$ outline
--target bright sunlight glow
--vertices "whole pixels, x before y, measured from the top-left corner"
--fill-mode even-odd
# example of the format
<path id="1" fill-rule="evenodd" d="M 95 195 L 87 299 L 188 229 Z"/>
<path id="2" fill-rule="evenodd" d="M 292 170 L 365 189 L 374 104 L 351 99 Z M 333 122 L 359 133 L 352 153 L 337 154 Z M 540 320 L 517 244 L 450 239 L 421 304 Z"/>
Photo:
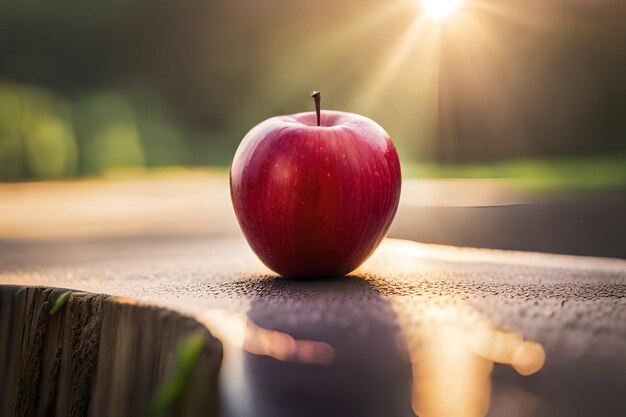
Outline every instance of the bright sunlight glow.
<path id="1" fill-rule="evenodd" d="M 429 17 L 436 20 L 440 20 L 444 18 L 452 13 L 461 6 L 463 0 L 421 0 L 422 5 L 425 12 Z"/>

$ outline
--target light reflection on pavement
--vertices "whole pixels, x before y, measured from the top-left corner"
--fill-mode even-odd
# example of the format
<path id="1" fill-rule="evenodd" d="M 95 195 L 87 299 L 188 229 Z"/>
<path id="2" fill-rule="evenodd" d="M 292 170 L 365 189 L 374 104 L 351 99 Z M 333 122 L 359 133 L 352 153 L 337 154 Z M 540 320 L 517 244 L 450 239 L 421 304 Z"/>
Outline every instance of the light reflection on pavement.
<path id="1" fill-rule="evenodd" d="M 545 352 L 539 343 L 524 340 L 519 333 L 498 330 L 467 304 L 441 299 L 390 302 L 400 325 L 394 341 L 388 332 L 370 334 L 361 341 L 369 346 L 348 345 L 354 352 L 339 352 L 341 364 L 335 364 L 335 349 L 327 341 L 337 337 L 332 328 L 322 332 L 317 329 L 308 330 L 304 322 L 295 331 L 305 337 L 310 331 L 319 339 L 313 340 L 299 339 L 281 330 L 262 328 L 244 314 L 231 313 L 224 309 L 210 310 L 203 314 L 203 321 L 225 345 L 226 355 L 223 380 L 227 390 L 225 394 L 231 404 L 225 406 L 234 415 L 314 415 L 323 411 L 326 415 L 336 415 L 326 404 L 320 409 L 302 402 L 298 392 L 290 399 L 274 402 L 262 401 L 262 405 L 249 404 L 247 410 L 233 409 L 241 406 L 241 392 L 250 392 L 253 398 L 260 382 L 284 386 L 279 382 L 294 376 L 289 363 L 330 367 L 320 372 L 327 374 L 298 388 L 305 392 L 316 391 L 316 396 L 327 397 L 325 389 L 330 385 L 345 398 L 348 387 L 336 387 L 332 382 L 333 377 L 347 377 L 364 370 L 360 367 L 373 367 L 365 374 L 367 384 L 377 384 L 371 379 L 394 378 L 400 375 L 378 375 L 378 368 L 388 363 L 390 358 L 374 357 L 372 361 L 364 363 L 363 358 L 370 358 L 364 351 L 379 343 L 388 344 L 391 349 L 373 348 L 378 352 L 386 352 L 398 366 L 395 371 L 402 375 L 401 367 L 411 368 L 411 402 L 414 413 L 423 417 L 481 417 L 486 415 L 490 405 L 491 387 L 491 375 L 494 364 L 509 365 L 524 377 L 539 372 L 545 362 Z M 389 395 L 373 406 L 366 400 L 361 402 L 368 407 L 354 409 L 354 404 L 347 404 L 340 408 L 345 412 L 359 411 L 363 415 L 376 415 L 379 410 L 402 410 L 402 404 L 408 397 Z M 265 366 L 250 366 L 245 370 L 232 363 L 233 355 L 238 363 L 246 352 L 248 364 L 261 363 Z M 274 315 L 288 308 L 261 302 L 254 308 L 271 309 Z M 298 365 L 299 379 L 306 381 L 310 367 Z M 254 356 L 264 356 L 288 364 L 281 365 Z M 280 412 L 286 402 L 292 406 L 287 413 Z M 297 309 L 288 314 L 302 315 L 306 313 Z M 305 298 L 299 306 L 309 305 Z M 419 322 L 412 320 L 417 311 Z M 370 340 L 382 336 L 388 340 Z M 338 343 L 344 347 L 347 337 Z M 395 323 L 386 323 L 391 329 Z M 355 285 L 369 285 L 364 282 Z"/>

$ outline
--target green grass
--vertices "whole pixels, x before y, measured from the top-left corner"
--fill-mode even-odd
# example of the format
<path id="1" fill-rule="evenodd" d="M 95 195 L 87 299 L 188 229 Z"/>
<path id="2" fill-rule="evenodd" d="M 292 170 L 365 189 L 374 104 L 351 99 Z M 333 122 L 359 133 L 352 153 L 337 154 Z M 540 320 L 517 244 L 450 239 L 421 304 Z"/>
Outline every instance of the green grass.
<path id="1" fill-rule="evenodd" d="M 529 191 L 603 191 L 626 190 L 626 154 L 617 156 L 539 159 L 522 159 L 483 164 L 440 165 L 429 163 L 403 163 L 403 174 L 405 178 L 477 178 L 505 179 L 510 180 L 514 185 Z"/>
<path id="2" fill-rule="evenodd" d="M 172 408 L 176 402 L 181 396 L 199 359 L 204 343 L 204 336 L 200 333 L 192 333 L 179 343 L 176 352 L 176 357 L 174 367 L 171 373 L 162 383 L 151 403 L 147 415 L 154 417 L 164 417 L 172 415 Z"/>
<path id="3" fill-rule="evenodd" d="M 448 165 L 429 162 L 418 162 L 402 161 L 403 178 L 448 179 L 454 178 L 467 179 L 502 179 L 519 188 L 531 192 L 549 192 L 626 191 L 626 153 L 611 156 L 544 158 L 528 159 L 515 159 L 496 162 Z M 227 176 L 231 166 L 227 165 L 186 167 L 182 166 L 142 167 L 110 169 L 98 176 L 80 177 L 73 179 L 90 178 L 113 178 L 117 177 L 140 178 L 150 177 L 154 178 L 193 174 Z"/>
<path id="4" fill-rule="evenodd" d="M 71 294 L 71 291 L 69 291 L 62 293 L 55 301 L 55 302 L 53 306 L 49 312 L 50 315 L 54 315 L 65 305 L 69 298 Z"/>

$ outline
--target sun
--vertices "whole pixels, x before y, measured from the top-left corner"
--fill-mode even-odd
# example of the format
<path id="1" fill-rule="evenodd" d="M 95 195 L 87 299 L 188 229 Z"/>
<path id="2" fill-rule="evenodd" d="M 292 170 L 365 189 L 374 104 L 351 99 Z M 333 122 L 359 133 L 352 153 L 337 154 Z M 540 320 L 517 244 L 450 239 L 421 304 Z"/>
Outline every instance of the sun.
<path id="1" fill-rule="evenodd" d="M 422 6 L 425 13 L 431 18 L 437 20 L 441 20 L 451 14 L 460 7 L 464 0 L 421 0 Z"/>

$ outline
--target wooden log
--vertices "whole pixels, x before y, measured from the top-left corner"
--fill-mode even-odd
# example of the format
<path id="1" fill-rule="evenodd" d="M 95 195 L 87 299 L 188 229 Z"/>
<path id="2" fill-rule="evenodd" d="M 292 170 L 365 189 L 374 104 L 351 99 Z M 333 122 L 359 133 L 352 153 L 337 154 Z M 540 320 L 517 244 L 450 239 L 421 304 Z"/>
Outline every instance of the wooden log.
<path id="1" fill-rule="evenodd" d="M 68 290 L 38 287 L 0 286 L 0 364 L 0 412 L 1 416 L 109 416 L 174 415 L 178 416 L 217 415 L 217 376 L 222 354 L 221 344 L 197 321 L 173 311 L 121 298 L 72 290 L 64 304 L 51 314 L 55 301 L 66 294 Z M 176 360 L 177 352 L 194 342 L 198 352 L 184 359 L 187 363 Z M 181 374 L 180 367 L 187 367 L 188 371 Z"/>

